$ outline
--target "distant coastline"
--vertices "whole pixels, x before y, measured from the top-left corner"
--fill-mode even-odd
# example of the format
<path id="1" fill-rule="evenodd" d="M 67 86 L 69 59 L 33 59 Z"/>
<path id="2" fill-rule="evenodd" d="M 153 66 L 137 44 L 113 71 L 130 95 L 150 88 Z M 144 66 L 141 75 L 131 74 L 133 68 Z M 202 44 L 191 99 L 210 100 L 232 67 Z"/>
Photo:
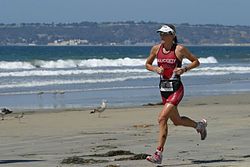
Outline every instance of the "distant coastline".
<path id="1" fill-rule="evenodd" d="M 0 46 L 45 46 L 49 45 L 56 46 L 151 46 L 159 41 L 159 37 L 155 30 L 159 28 L 164 23 L 150 22 L 140 22 L 128 21 L 126 22 L 108 22 L 98 23 L 94 22 L 66 23 L 51 24 L 43 23 L 2 24 L 0 22 Z M 186 23 L 181 24 L 175 24 L 177 31 L 178 41 L 186 45 L 210 46 L 250 46 L 250 26 L 241 26 L 237 25 L 233 26 L 229 26 L 213 24 L 193 25 Z"/>

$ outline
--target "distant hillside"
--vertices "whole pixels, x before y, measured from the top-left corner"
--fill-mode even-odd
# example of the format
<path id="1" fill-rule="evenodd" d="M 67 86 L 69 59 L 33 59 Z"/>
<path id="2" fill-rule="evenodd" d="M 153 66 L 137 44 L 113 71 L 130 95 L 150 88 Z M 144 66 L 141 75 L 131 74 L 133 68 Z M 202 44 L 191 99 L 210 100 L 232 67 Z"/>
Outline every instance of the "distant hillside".
<path id="1" fill-rule="evenodd" d="M 0 45 L 73 45 L 149 45 L 159 42 L 159 37 L 155 31 L 164 23 L 148 22 L 137 22 L 130 21 L 126 22 L 104 22 L 100 23 L 92 22 L 70 23 L 66 24 L 59 23 L 59 24 L 32 23 L 12 24 L 0 24 Z M 180 43 L 192 45 L 203 45 L 226 44 L 234 45 L 235 44 L 250 44 L 250 26 L 235 26 L 213 25 L 200 25 L 180 24 L 176 24 L 178 38 Z"/>

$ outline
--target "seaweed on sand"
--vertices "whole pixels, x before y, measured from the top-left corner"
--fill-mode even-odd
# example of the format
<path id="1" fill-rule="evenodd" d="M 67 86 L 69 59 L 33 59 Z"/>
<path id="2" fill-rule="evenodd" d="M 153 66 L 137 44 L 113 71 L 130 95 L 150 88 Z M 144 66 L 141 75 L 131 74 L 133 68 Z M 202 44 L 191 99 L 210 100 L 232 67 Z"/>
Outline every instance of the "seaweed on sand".
<path id="1" fill-rule="evenodd" d="M 142 153 L 140 154 L 135 154 L 134 156 L 121 158 L 115 159 L 115 161 L 119 161 L 130 160 L 142 160 L 146 159 L 146 157 L 150 155 Z"/>
<path id="2" fill-rule="evenodd" d="M 110 157 L 122 155 L 135 155 L 135 154 L 129 151 L 119 150 L 115 150 L 113 151 L 109 151 L 105 153 L 101 154 L 96 154 L 88 155 L 86 156 L 95 157 Z"/>
<path id="3" fill-rule="evenodd" d="M 88 159 L 84 159 L 78 156 L 74 156 L 72 157 L 64 158 L 61 163 L 64 164 L 90 164 L 101 163 L 110 162 L 107 160 L 102 160 Z"/>
<path id="4" fill-rule="evenodd" d="M 113 161 L 117 161 L 134 160 L 140 160 L 144 159 L 149 155 L 147 154 L 142 153 L 140 154 L 136 154 L 129 151 L 120 150 L 116 150 L 114 151 L 109 151 L 105 153 L 101 154 L 84 155 L 82 156 L 74 156 L 66 158 L 65 158 L 60 162 L 63 164 L 89 164 L 102 163 L 106 163 L 111 161 L 112 160 L 105 160 L 91 159 L 93 158 L 89 159 L 81 158 L 84 157 L 110 157 L 126 155 L 125 156 L 131 155 L 128 157 L 123 157 L 115 159 Z"/>

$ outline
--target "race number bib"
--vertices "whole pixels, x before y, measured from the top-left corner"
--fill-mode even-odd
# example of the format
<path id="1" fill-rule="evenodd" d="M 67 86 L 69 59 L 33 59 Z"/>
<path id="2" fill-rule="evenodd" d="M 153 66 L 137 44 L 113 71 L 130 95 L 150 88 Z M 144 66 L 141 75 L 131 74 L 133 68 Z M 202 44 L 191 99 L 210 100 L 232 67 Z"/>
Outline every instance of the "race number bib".
<path id="1" fill-rule="evenodd" d="M 166 92 L 170 92 L 174 91 L 173 84 L 173 82 L 167 80 L 163 80 L 161 81 L 159 87 L 160 85 L 160 91 Z"/>

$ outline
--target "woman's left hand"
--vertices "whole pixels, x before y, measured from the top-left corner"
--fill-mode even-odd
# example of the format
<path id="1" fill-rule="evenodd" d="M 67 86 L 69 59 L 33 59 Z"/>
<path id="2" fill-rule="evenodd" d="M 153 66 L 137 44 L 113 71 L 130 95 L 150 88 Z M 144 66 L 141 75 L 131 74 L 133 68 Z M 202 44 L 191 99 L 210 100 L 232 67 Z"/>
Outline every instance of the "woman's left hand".
<path id="1" fill-rule="evenodd" d="M 185 71 L 185 69 L 183 68 L 175 68 L 174 71 L 174 73 L 178 75 L 182 75 Z"/>

